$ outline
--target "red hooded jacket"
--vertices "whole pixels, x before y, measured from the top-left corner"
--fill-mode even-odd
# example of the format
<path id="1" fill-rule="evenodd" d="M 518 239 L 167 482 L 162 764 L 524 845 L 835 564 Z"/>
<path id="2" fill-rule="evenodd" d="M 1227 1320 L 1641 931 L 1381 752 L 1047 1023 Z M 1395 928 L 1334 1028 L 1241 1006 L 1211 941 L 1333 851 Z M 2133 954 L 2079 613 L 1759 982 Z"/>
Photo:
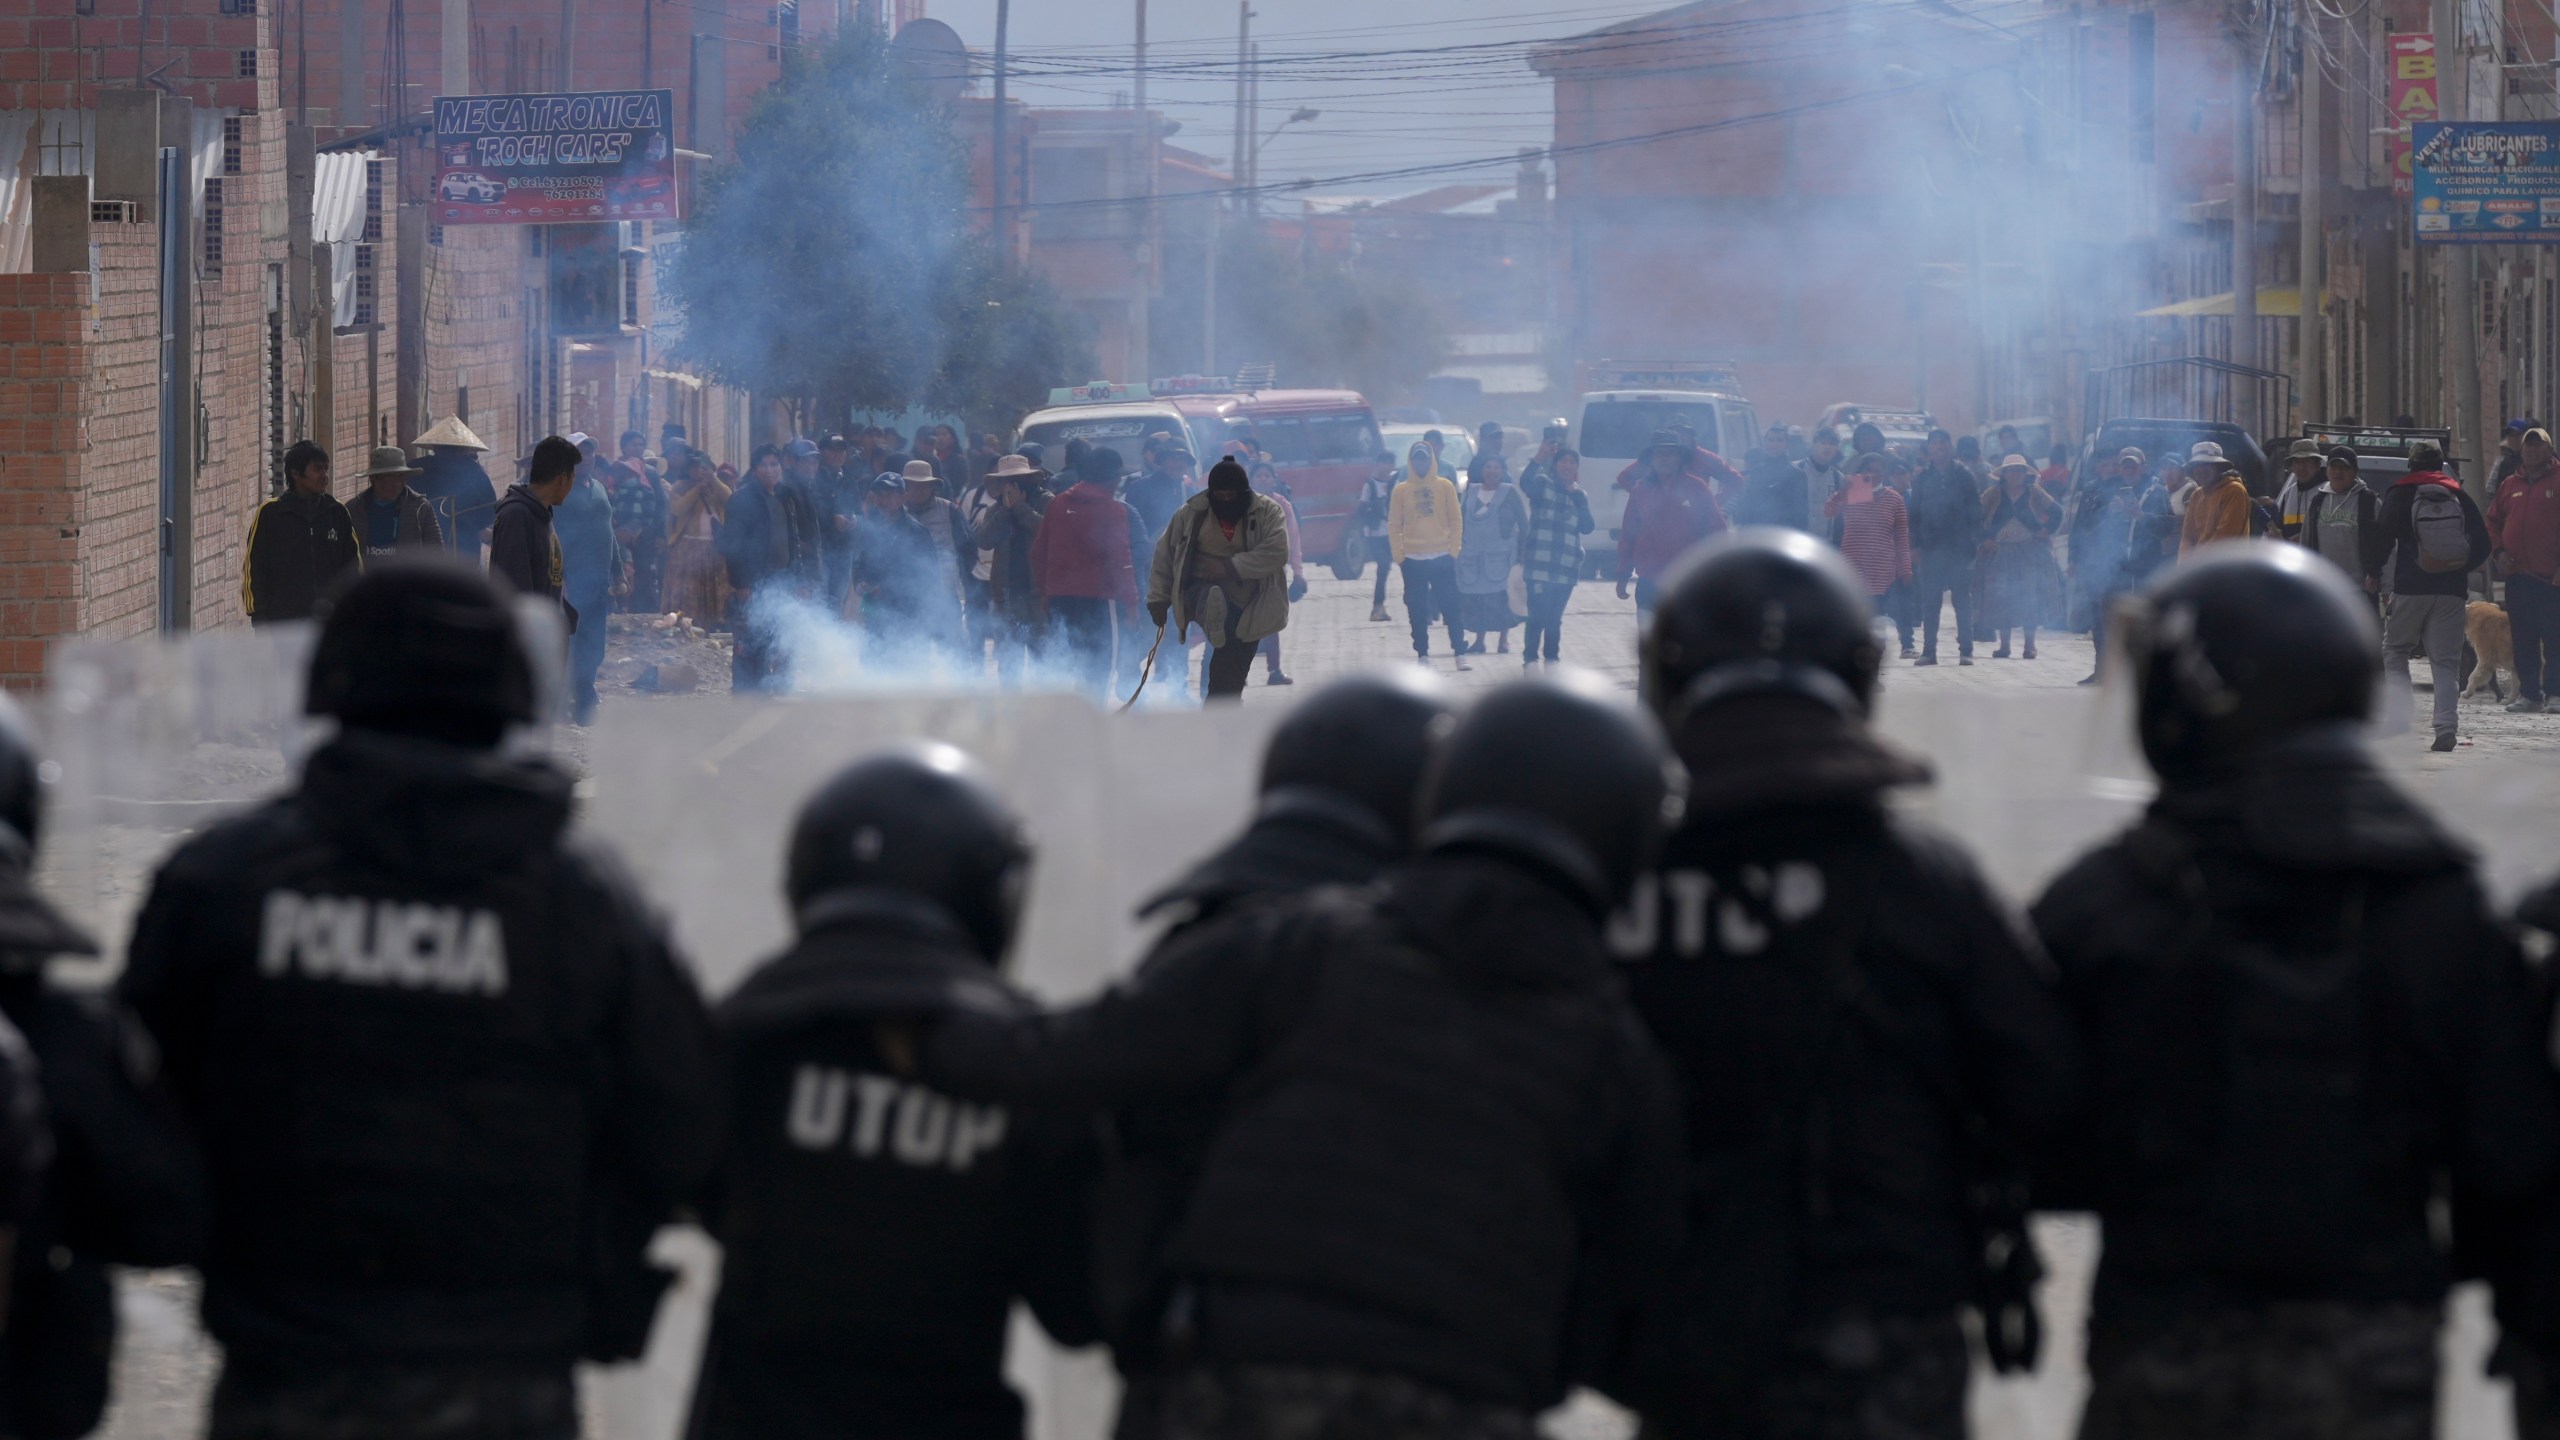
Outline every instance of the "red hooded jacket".
<path id="1" fill-rule="evenodd" d="M 2560 575 L 2560 463 L 2553 463 L 2535 476 L 2520 470 L 2504 479 L 2487 513 L 2487 525 L 2498 549 L 2507 555 L 2515 571 L 2548 581 Z"/>
<path id="2" fill-rule="evenodd" d="M 1042 598 L 1110 599 L 1134 608 L 1139 599 L 1130 549 L 1130 526 L 1127 507 L 1107 489 L 1084 480 L 1072 486 L 1050 502 L 1031 545 L 1029 561 L 1034 588 Z"/>

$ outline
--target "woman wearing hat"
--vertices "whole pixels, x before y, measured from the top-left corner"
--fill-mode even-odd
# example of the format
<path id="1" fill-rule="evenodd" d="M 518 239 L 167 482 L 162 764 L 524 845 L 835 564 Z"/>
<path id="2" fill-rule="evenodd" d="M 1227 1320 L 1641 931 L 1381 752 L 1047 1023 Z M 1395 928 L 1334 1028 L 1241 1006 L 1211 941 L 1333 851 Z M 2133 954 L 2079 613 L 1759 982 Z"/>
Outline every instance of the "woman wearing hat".
<path id="1" fill-rule="evenodd" d="M 396 446 L 374 447 L 366 474 L 370 490 L 350 507 L 364 564 L 377 563 L 403 549 L 442 549 L 444 540 L 429 502 L 407 483 L 422 472 L 410 464 L 404 450 Z"/>
<path id="2" fill-rule="evenodd" d="M 2011 658 L 2011 630 L 2023 630 L 2023 659 L 2036 660 L 2035 628 L 2051 623 L 2062 610 L 2061 576 L 2053 558 L 2051 540 L 2060 519 L 2060 507 L 2043 489 L 2024 455 L 2005 456 L 1994 483 L 1981 494 L 1984 538 L 1977 567 L 1975 612 L 1978 632 L 1996 632 L 1998 642 L 1991 659 Z"/>
<path id="3" fill-rule="evenodd" d="M 724 620 L 727 589 L 726 563 L 717 547 L 731 492 L 708 456 L 689 447 L 683 451 L 684 467 L 674 486 L 669 504 L 664 603 L 706 629 Z"/>
<path id="4" fill-rule="evenodd" d="M 480 564 L 485 537 L 493 521 L 497 490 L 479 458 L 488 448 L 457 415 L 439 421 L 409 443 L 411 449 L 425 451 L 409 487 L 427 499 L 449 544 L 456 554 L 475 566 Z"/>

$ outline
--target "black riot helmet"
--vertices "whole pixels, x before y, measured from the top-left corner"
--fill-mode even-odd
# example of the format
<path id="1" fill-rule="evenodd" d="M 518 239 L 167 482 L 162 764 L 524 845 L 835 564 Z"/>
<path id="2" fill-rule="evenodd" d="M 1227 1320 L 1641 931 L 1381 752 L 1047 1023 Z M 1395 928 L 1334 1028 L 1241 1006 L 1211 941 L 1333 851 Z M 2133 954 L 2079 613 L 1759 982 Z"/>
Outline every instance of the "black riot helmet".
<path id="1" fill-rule="evenodd" d="M 305 712 L 335 718 L 348 727 L 387 730 L 486 746 L 495 744 L 509 725 L 530 723 L 536 716 L 536 690 L 530 654 L 509 600 L 485 574 L 447 555 L 398 556 L 369 566 L 330 606 L 311 658 Z"/>
<path id="2" fill-rule="evenodd" d="M 1319 796 L 1348 801 L 1387 827 L 1400 844 L 1410 844 L 1416 820 L 1415 798 L 1435 744 L 1445 736 L 1456 707 L 1445 685 L 1429 672 L 1408 666 L 1357 674 L 1333 682 L 1293 708 L 1275 730 L 1265 750 L 1260 785 L 1267 806 L 1295 798 Z"/>
<path id="3" fill-rule="evenodd" d="M 838 773 L 806 802 L 795 824 L 786 859 L 785 891 L 804 931 L 824 916 L 829 900 L 863 891 L 882 891 L 927 903 L 957 925 L 991 965 L 1001 960 L 1014 935 L 1032 855 L 1017 817 L 978 763 L 950 744 L 923 742 L 860 760 Z"/>
<path id="4" fill-rule="evenodd" d="M 1693 550 L 1666 576 L 1643 647 L 1641 681 L 1645 703 L 1671 728 L 1705 706 L 1733 696 L 1781 691 L 1813 698 L 1851 718 L 1864 717 L 1874 694 L 1881 654 L 1873 634 L 1873 610 L 1864 588 L 1838 551 L 1797 530 L 1752 526 Z"/>
<path id="5" fill-rule="evenodd" d="M 2378 628 L 2366 603 L 2336 566 L 2300 546 L 2253 541 L 2221 543 L 2173 569 L 2125 607 L 2119 628 L 2136 692 L 2138 730 L 2146 758 L 2165 783 L 2207 779 L 2271 740 L 2319 723 L 2363 720 L 2370 711 L 2380 665 Z"/>
<path id="6" fill-rule="evenodd" d="M 1431 850 L 1484 849 L 1525 859 L 1556 877 L 1598 917 L 1619 903 L 1655 858 L 1664 836 L 1678 823 L 1687 777 L 1652 719 L 1624 702 L 1612 687 L 1585 672 L 1566 671 L 1553 676 L 1509 682 L 1461 714 L 1438 752 L 1423 789 L 1423 845 Z"/>

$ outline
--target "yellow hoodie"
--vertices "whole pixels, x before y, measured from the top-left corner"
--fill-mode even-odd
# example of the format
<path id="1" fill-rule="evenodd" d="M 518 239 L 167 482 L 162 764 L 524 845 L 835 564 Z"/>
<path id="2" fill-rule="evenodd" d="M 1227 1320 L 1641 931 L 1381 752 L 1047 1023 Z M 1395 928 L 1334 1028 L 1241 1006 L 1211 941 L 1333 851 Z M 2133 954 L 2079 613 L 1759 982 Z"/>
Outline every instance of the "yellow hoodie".
<path id="1" fill-rule="evenodd" d="M 1456 555 L 1461 546 L 1464 531 L 1458 490 L 1453 482 L 1437 473 L 1436 462 L 1431 474 L 1416 476 L 1408 469 L 1391 493 L 1387 530 L 1392 555 L 1397 564 L 1412 556 Z"/>

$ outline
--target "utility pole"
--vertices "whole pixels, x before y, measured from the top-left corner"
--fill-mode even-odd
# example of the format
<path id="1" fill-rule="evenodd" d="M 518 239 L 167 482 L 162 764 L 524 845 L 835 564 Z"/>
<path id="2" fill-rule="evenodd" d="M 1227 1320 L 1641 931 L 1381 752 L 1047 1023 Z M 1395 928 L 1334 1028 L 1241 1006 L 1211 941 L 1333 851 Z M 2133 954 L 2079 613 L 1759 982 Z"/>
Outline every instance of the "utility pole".
<path id="1" fill-rule="evenodd" d="M 1223 206 L 1214 192 L 1209 198 L 1209 204 L 1204 271 L 1202 372 L 1216 372 L 1217 255 Z M 1234 121 L 1234 158 L 1231 164 L 1231 185 L 1240 185 L 1245 172 L 1250 144 L 1246 113 L 1246 73 L 1250 50 L 1250 23 L 1253 13 L 1249 0 L 1239 0 L 1239 32 L 1237 56 L 1237 84 Z"/>
<path id="2" fill-rule="evenodd" d="M 1135 24 L 1133 65 L 1135 118 L 1143 133 L 1138 157 L 1142 165 L 1145 203 L 1141 206 L 1135 312 L 1130 331 L 1138 375 L 1151 374 L 1151 302 L 1157 275 L 1159 234 L 1157 204 L 1159 171 L 1158 136 L 1147 106 L 1147 61 L 1146 50 L 1147 0 L 1134 0 Z"/>
<path id="3" fill-rule="evenodd" d="M 1249 57 L 1246 68 L 1246 132 L 1249 143 L 1244 181 L 1248 212 L 1258 223 L 1260 207 L 1258 187 L 1260 143 L 1259 138 L 1259 41 L 1249 45 Z"/>
<path id="4" fill-rule="evenodd" d="M 2453 432 L 2455 453 L 2476 461 L 2488 452 L 2483 448 L 2478 345 L 2479 311 L 2475 247 L 2467 245 L 2420 247 L 2421 255 L 2434 251 L 2444 299 L 2438 307 L 2441 372 L 2451 379 L 2450 414 L 2445 417 L 2445 426 Z M 2479 119 L 2474 93 L 2475 41 L 2454 0 L 2434 0 L 2429 9 L 2439 58 L 2439 103 L 2443 119 L 2451 121 Z M 2442 62 L 2450 54 L 2451 67 Z"/>
<path id="5" fill-rule="evenodd" d="M 1252 15 L 1250 0 L 1240 0 L 1236 88 L 1234 104 L 1232 177 L 1239 185 L 1243 183 L 1249 161 L 1250 131 L 1247 113 L 1250 60 L 1250 22 Z"/>
<path id="6" fill-rule="evenodd" d="M 2313 43 L 2302 46 L 2298 87 L 2300 130 L 2299 279 L 2297 394 L 2305 425 L 2329 418 L 2333 409 L 2326 392 L 2325 321 L 2326 258 L 2325 229 L 2329 111 L 2326 76 L 2315 52 L 2327 38 L 2317 11 L 2302 16 Z"/>
<path id="7" fill-rule="evenodd" d="M 2258 225 L 2258 165 L 2256 135 L 2257 83 L 2257 37 L 2253 30 L 2235 34 L 2233 113 L 2234 121 L 2231 265 L 2233 308 L 2231 327 L 2231 360 L 2240 366 L 2257 367 L 2257 280 L 2255 247 Z"/>
<path id="8" fill-rule="evenodd" d="M 991 229 L 1000 264 L 1009 265 L 1011 257 L 1007 181 L 1007 42 L 1010 0 L 997 0 L 993 78 L 993 108 L 991 126 Z"/>

